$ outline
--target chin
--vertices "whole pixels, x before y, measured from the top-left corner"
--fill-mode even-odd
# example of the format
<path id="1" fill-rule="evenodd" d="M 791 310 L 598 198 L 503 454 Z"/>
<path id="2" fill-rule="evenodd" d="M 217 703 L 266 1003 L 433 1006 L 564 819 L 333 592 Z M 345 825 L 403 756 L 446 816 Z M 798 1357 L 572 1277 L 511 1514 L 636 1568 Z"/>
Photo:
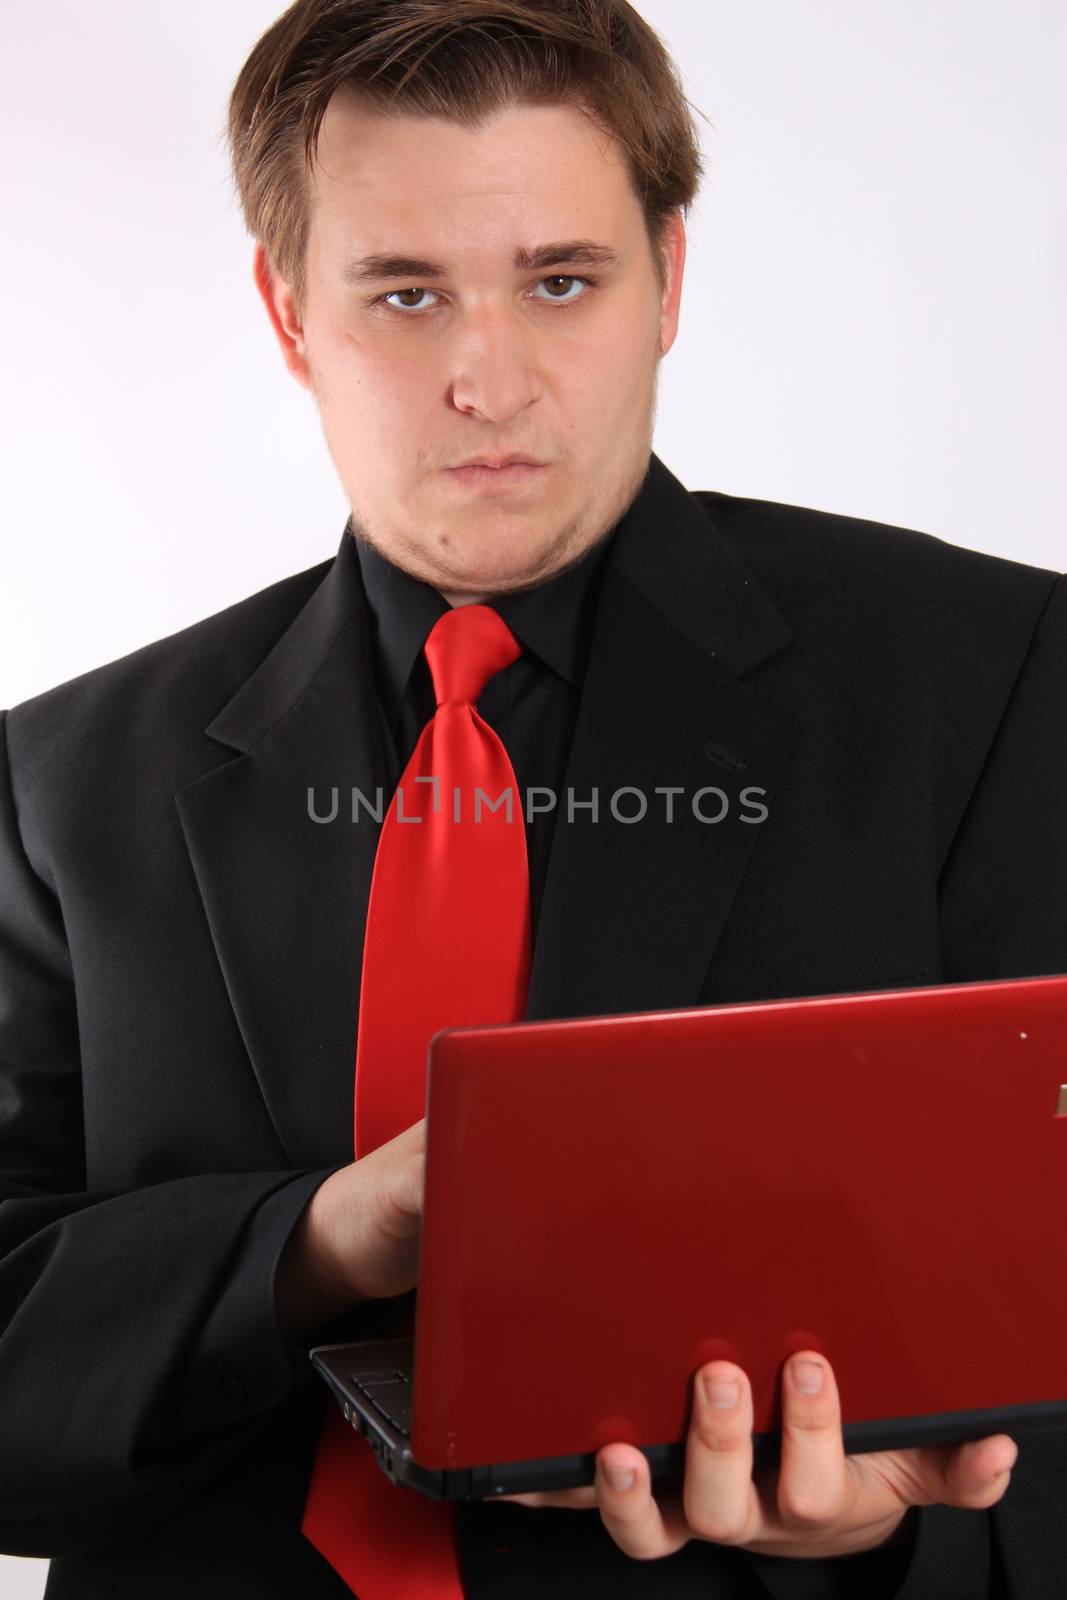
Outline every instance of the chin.
<path id="1" fill-rule="evenodd" d="M 531 581 L 543 562 L 544 551 L 518 553 L 508 556 L 495 551 L 490 547 L 481 547 L 464 554 L 464 559 L 447 572 L 447 583 L 450 588 L 471 590 L 480 587 L 488 588 Z"/>

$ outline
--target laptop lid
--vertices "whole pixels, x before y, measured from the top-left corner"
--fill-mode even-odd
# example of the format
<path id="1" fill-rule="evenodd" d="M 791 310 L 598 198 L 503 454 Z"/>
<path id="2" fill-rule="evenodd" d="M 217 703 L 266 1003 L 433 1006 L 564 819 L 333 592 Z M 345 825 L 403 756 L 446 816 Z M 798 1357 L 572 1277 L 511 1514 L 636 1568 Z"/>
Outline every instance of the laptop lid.
<path id="1" fill-rule="evenodd" d="M 692 1373 L 716 1356 L 738 1362 L 752 1381 L 756 1437 L 780 1426 L 777 1399 L 781 1363 L 798 1348 L 819 1349 L 835 1367 L 850 1449 L 969 1437 L 1067 1419 L 1067 1299 L 1062 1292 L 1063 1221 L 1067 1204 L 1067 975 L 439 1031 L 429 1045 L 426 1182 L 415 1334 L 412 1454 L 423 1467 L 441 1469 L 587 1453 L 615 1440 L 646 1447 L 685 1439 Z"/>

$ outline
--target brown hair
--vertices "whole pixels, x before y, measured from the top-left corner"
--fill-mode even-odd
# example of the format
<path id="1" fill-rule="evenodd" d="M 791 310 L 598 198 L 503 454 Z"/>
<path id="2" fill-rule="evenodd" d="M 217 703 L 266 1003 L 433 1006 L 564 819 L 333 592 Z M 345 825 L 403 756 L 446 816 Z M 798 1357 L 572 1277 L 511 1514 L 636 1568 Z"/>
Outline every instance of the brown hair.
<path id="1" fill-rule="evenodd" d="M 621 144 L 634 192 L 642 207 L 661 293 L 666 285 L 661 248 L 666 224 L 677 207 L 688 212 L 704 170 L 680 74 L 657 33 L 623 0 L 296 0 L 254 45 L 234 84 L 229 103 L 228 134 L 236 186 L 246 224 L 290 287 L 300 315 L 306 289 L 309 183 L 326 106 L 339 88 L 379 114 L 438 116 L 470 129 L 511 105 L 573 105 Z"/>

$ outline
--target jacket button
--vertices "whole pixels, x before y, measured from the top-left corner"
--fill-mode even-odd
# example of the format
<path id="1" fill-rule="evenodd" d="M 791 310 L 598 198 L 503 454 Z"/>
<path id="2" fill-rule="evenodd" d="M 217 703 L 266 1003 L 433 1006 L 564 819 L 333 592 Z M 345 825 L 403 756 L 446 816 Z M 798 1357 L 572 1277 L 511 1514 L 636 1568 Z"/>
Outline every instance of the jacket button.
<path id="1" fill-rule="evenodd" d="M 246 1397 L 245 1387 L 242 1381 L 234 1375 L 227 1372 L 222 1377 L 222 1389 L 229 1400 L 236 1404 L 243 1402 Z"/>

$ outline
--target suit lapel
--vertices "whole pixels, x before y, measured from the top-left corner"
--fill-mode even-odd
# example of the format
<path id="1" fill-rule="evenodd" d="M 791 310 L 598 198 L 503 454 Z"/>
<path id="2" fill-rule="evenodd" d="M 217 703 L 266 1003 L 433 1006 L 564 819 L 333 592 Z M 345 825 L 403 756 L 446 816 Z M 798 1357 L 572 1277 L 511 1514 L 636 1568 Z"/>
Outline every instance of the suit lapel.
<path id="1" fill-rule="evenodd" d="M 605 566 L 576 728 L 559 805 L 536 941 L 526 1015 L 529 1019 L 693 1005 L 760 829 L 749 818 L 770 801 L 795 730 L 792 717 L 742 681 L 742 675 L 789 643 L 792 632 L 696 500 L 653 455 L 642 490 L 619 523 Z M 336 559 L 269 656 L 204 730 L 237 755 L 177 791 L 176 804 L 231 1004 L 268 1110 L 292 1164 L 314 1168 L 351 1157 L 354 1063 L 364 919 L 380 826 L 366 810 L 351 822 L 352 790 L 388 805 L 390 792 L 374 682 L 371 622 L 347 525 Z M 722 822 L 700 822 L 691 801 L 700 788 L 705 816 L 727 810 Z M 568 789 L 577 803 L 598 795 L 598 817 L 579 805 L 567 821 Z M 667 787 L 681 788 L 666 822 Z"/>
<path id="2" fill-rule="evenodd" d="M 337 555 L 318 588 L 263 663 L 207 727 L 207 734 L 240 754 L 179 790 L 175 800 L 231 1003 L 255 1074 L 284 1148 L 295 1166 L 315 1167 L 352 1158 L 355 1043 L 364 921 L 379 827 L 367 810 L 351 823 L 353 787 L 374 804 L 379 784 L 387 806 L 389 795 L 374 685 L 370 623 L 347 526 Z M 313 791 L 316 816 L 328 817 L 336 790 L 337 816 L 319 823 L 309 815 L 308 790 Z"/>
<path id="3" fill-rule="evenodd" d="M 795 732 L 794 717 L 743 683 L 741 676 L 791 642 L 792 632 L 697 501 L 654 455 L 642 490 L 619 524 L 605 569 L 576 727 L 557 818 L 537 935 L 526 1016 L 537 1019 L 693 1005 L 760 829 L 751 818 L 771 799 Z M 580 804 L 598 793 L 598 813 Z M 566 817 L 570 790 L 576 803 L 571 822 Z M 669 823 L 667 788 L 676 793 Z"/>

